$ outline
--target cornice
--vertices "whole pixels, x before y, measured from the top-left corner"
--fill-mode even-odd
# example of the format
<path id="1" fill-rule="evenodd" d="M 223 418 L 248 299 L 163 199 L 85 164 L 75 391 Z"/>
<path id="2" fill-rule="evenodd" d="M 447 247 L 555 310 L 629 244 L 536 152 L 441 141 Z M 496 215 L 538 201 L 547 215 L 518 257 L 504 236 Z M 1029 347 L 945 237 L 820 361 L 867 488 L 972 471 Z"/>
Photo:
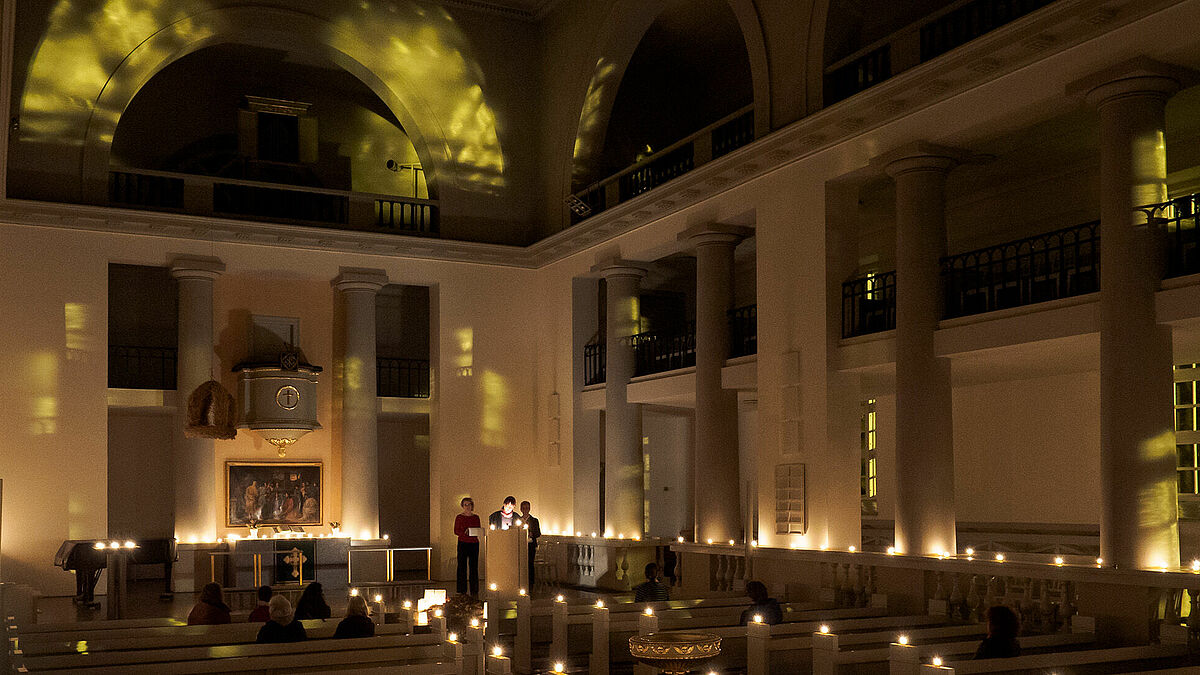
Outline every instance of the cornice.
<path id="1" fill-rule="evenodd" d="M 1060 0 L 1053 4 L 976 39 L 945 56 L 911 68 L 863 92 L 810 115 L 650 191 L 528 246 L 512 246 L 306 226 L 227 219 L 105 207 L 12 200 L 0 200 L 0 223 L 259 245 L 526 268 L 540 268 L 605 242 L 894 121 L 1181 2 L 1177 0 Z M 449 4 L 476 5 L 473 0 L 450 0 Z"/>

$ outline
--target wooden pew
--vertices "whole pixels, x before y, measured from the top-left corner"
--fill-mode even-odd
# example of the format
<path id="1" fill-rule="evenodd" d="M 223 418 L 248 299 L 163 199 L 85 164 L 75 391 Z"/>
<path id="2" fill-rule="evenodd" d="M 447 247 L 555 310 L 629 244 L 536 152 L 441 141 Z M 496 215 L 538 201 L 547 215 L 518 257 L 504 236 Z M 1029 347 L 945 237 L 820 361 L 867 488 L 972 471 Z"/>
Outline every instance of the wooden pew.
<path id="1" fill-rule="evenodd" d="M 857 634 L 840 634 L 836 636 L 839 647 L 850 646 L 862 646 L 867 648 L 853 650 L 827 649 L 820 655 L 814 648 L 813 661 L 813 675 L 834 675 L 842 665 L 860 669 L 864 664 L 890 662 L 890 673 L 910 672 L 901 663 L 917 664 L 921 657 L 971 657 L 986 634 L 986 627 L 979 625 L 967 625 L 903 631 L 910 641 L 906 649 L 896 649 L 888 645 L 896 638 L 897 632 Z M 1044 650 L 1095 644 L 1095 634 L 1079 632 L 1026 636 L 1019 639 L 1024 650 Z M 898 658 L 899 652 L 907 652 L 907 658 Z M 919 669 L 913 668 L 911 672 L 915 675 Z M 759 675 L 751 670 L 747 675 Z"/>
<path id="2" fill-rule="evenodd" d="M 948 675 L 960 673 L 989 673 L 1034 670 L 1038 671 L 1104 664 L 1113 667 L 1126 662 L 1132 670 L 1141 670 L 1147 664 L 1141 662 L 1186 657 L 1188 652 L 1186 645 L 1166 644 L 1073 651 L 1055 652 L 1026 655 L 1004 659 L 961 660 L 943 662 L 949 670 L 943 671 Z M 1021 638 L 1023 646 L 1025 638 Z"/>
<path id="3" fill-rule="evenodd" d="M 195 626 L 166 635 L 150 635 L 92 639 L 88 640 L 71 639 L 69 632 L 58 634 L 56 640 L 20 640 L 19 645 L 25 656 L 33 656 L 76 653 L 82 651 L 95 652 L 137 649 L 158 649 L 174 647 L 254 643 L 262 623 L 249 624 L 230 624 L 226 627 L 206 626 Z M 310 639 L 330 638 L 334 634 L 338 621 L 332 620 L 303 620 L 306 633 Z M 403 634 L 405 626 L 398 624 L 376 625 L 376 636 Z"/>
<path id="4" fill-rule="evenodd" d="M 369 665 L 416 665 L 432 672 L 459 673 L 462 668 L 462 644 L 445 642 L 436 635 L 388 635 L 378 637 L 339 640 L 323 639 L 284 644 L 252 644 L 134 650 L 24 658 L 22 665 L 32 672 L 58 671 L 85 672 L 161 672 L 165 669 L 175 672 L 243 672 L 263 670 L 308 671 L 327 669 L 336 664 Z"/>

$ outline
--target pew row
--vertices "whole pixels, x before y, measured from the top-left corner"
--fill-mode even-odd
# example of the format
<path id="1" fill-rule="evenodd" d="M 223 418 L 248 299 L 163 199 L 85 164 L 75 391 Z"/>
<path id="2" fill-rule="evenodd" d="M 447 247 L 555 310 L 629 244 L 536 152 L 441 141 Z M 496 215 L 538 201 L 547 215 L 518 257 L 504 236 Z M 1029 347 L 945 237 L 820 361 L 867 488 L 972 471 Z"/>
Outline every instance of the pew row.
<path id="1" fill-rule="evenodd" d="M 175 673 L 258 672 L 318 672 L 348 667 L 404 666 L 406 673 L 460 673 L 463 668 L 462 643 L 443 641 L 439 635 L 388 635 L 344 640 L 321 639 L 285 644 L 249 644 L 133 650 L 33 657 L 17 654 L 19 665 L 29 672 L 154 673 L 166 670 Z"/>

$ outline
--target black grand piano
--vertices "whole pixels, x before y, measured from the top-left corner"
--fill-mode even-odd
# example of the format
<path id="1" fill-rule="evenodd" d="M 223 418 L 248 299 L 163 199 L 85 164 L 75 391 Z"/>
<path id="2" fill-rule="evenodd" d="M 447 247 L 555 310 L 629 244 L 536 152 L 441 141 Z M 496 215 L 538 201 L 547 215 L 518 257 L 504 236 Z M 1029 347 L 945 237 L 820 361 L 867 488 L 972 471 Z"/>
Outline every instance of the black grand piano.
<path id="1" fill-rule="evenodd" d="M 74 571 L 76 576 L 76 591 L 75 602 L 90 606 L 98 606 L 94 599 L 94 591 L 101 572 L 106 567 L 112 539 L 65 540 L 55 555 L 54 564 L 66 571 Z M 163 596 L 168 597 L 172 592 L 172 565 L 177 559 L 175 538 L 137 539 L 135 547 L 126 549 L 124 539 L 116 543 L 129 555 L 128 564 L 162 564 L 164 568 L 165 584 Z"/>

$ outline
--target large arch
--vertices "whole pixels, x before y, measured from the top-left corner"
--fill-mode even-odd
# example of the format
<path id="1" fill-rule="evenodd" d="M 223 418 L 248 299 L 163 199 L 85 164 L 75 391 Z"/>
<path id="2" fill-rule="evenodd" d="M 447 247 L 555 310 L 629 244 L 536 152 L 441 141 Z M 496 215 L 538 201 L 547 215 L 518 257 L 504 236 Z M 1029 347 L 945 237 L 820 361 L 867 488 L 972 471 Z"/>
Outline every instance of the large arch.
<path id="1" fill-rule="evenodd" d="M 571 190 L 571 183 L 577 169 L 596 157 L 603 146 L 609 119 L 620 83 L 635 51 L 649 28 L 672 0 L 617 0 L 611 8 L 597 35 L 594 50 L 586 62 L 594 64 L 586 82 L 578 82 L 576 98 L 580 112 L 579 122 L 561 180 L 565 197 Z M 762 135 L 771 129 L 770 78 L 766 47 L 759 15 L 752 0 L 725 0 L 738 22 L 747 51 L 751 69 L 756 135 Z"/>
<path id="2" fill-rule="evenodd" d="M 143 9 L 137 17 L 103 15 L 81 10 L 72 18 L 70 2 L 63 2 L 31 63 L 30 76 L 22 101 L 23 113 L 33 118 L 23 131 L 30 134 L 51 134 L 81 144 L 79 176 L 84 198 L 103 198 L 113 135 L 121 116 L 141 87 L 171 62 L 205 47 L 229 42 L 268 47 L 318 49 L 334 63 L 359 79 L 387 105 L 409 134 L 426 168 L 432 188 L 444 196 L 449 189 L 496 193 L 504 187 L 504 161 L 495 126 L 495 116 L 483 98 L 481 71 L 469 55 L 467 41 L 446 12 L 411 6 L 406 11 L 357 18 L 351 12 L 370 13 L 369 5 L 355 3 L 344 17 L 321 17 L 280 7 L 249 6 L 206 9 L 182 16 L 178 11 Z M 126 32 L 80 56 L 76 28 L 87 25 L 91 36 L 105 34 L 92 23 L 97 20 L 120 20 Z M 71 77 L 63 77 L 60 66 L 72 49 L 75 67 Z"/>

